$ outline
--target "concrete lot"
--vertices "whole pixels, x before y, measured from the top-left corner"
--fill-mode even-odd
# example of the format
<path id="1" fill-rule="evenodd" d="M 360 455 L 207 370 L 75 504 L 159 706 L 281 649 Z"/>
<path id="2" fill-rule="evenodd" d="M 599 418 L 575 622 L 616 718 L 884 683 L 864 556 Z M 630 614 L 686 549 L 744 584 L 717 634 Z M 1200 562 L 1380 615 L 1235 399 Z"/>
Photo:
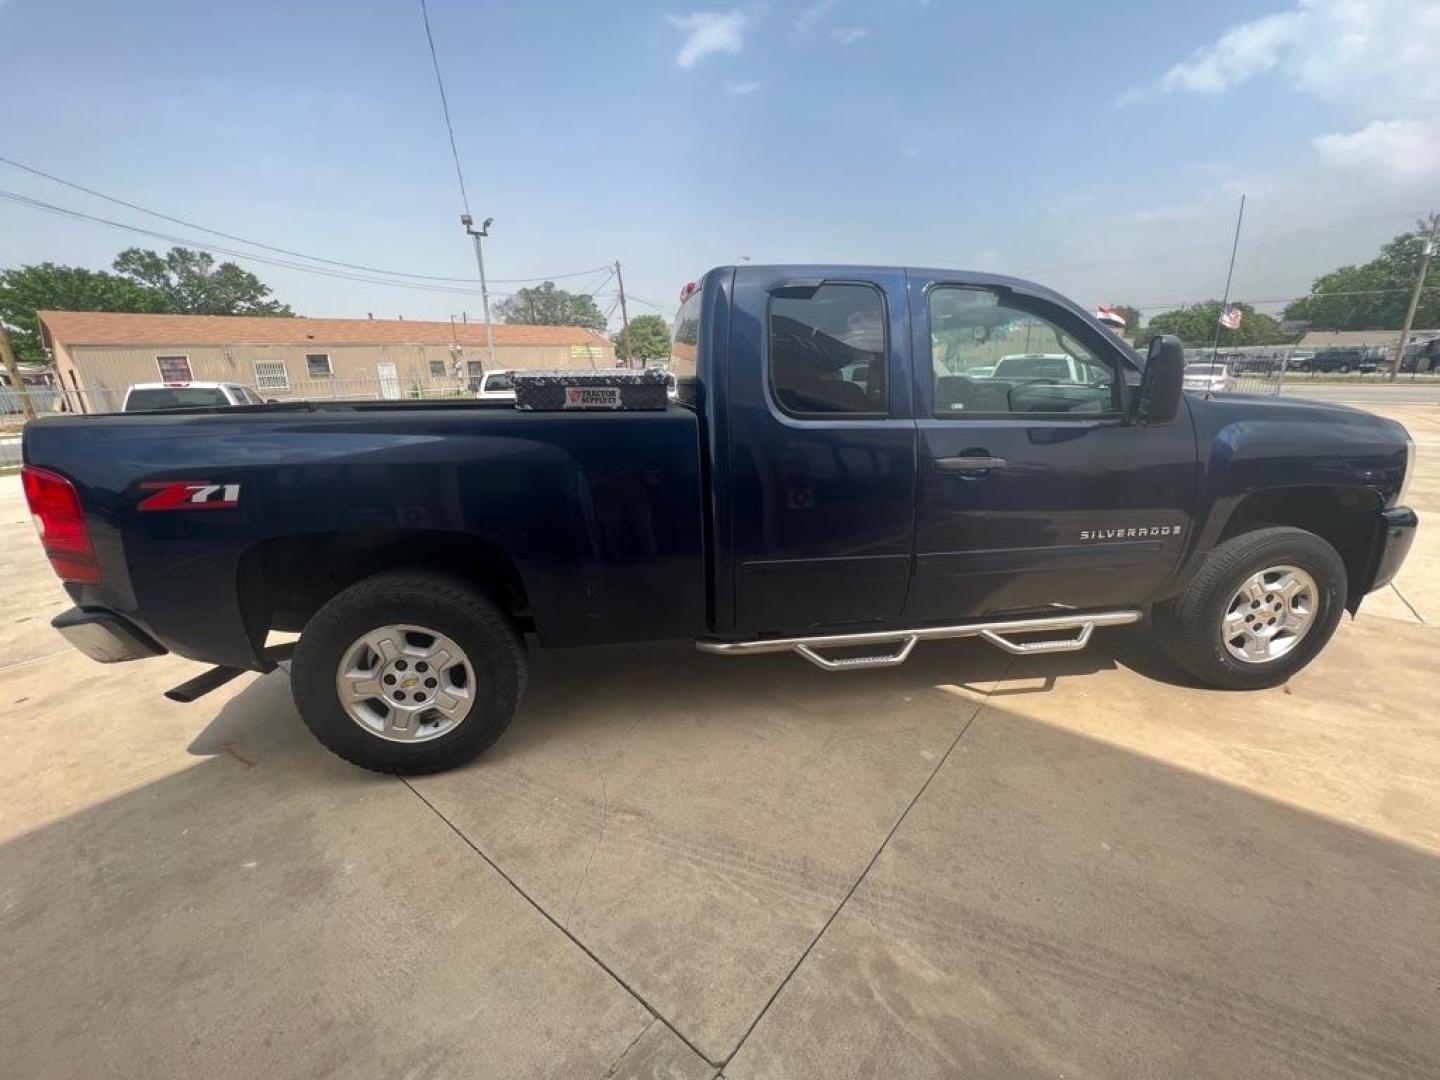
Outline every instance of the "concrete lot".
<path id="1" fill-rule="evenodd" d="M 705 658 L 682 644 L 535 656 L 531 693 L 513 730 L 484 758 L 460 772 L 409 782 L 362 773 L 322 751 L 293 714 L 285 672 L 241 680 L 189 707 L 158 696 L 195 669 L 174 657 L 104 668 L 68 650 L 45 623 L 66 601 L 39 553 L 15 481 L 1 479 L 0 696 L 7 714 L 0 744 L 0 1072 L 7 1077 L 495 1076 L 796 1077 L 1416 1077 L 1440 1075 L 1440 528 L 1440 406 L 1410 404 L 1382 410 L 1409 425 L 1421 449 L 1410 500 L 1429 521 L 1396 587 L 1373 596 L 1317 663 L 1282 689 L 1235 695 L 1190 687 L 1150 652 L 1144 631 L 1110 632 L 1087 654 L 1018 660 L 973 642 L 927 644 L 901 669 L 829 676 L 792 657 Z"/>

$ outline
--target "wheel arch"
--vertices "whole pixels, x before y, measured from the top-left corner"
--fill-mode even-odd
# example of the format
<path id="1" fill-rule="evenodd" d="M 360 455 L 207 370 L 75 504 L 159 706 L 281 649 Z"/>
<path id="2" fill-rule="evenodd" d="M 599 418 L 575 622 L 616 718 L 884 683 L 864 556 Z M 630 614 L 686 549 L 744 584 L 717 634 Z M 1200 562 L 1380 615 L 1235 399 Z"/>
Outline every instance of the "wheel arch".
<path id="1" fill-rule="evenodd" d="M 1374 574 L 1379 538 L 1378 514 L 1384 504 L 1381 496 L 1372 489 L 1356 485 L 1299 485 L 1250 492 L 1235 502 L 1214 542 L 1218 544 L 1242 534 L 1271 526 L 1288 526 L 1302 529 L 1321 537 L 1336 549 L 1345 565 L 1347 578 L 1346 608 L 1353 614 L 1366 592 Z"/>
<path id="2" fill-rule="evenodd" d="M 300 631 L 317 609 L 348 586 L 386 570 L 409 569 L 440 571 L 469 582 L 499 605 L 522 633 L 535 630 L 528 591 L 517 564 L 497 542 L 484 537 L 441 530 L 417 530 L 369 536 L 338 530 L 271 537 L 248 548 L 241 556 L 238 577 L 240 607 L 246 628 L 258 651 L 269 630 Z"/>

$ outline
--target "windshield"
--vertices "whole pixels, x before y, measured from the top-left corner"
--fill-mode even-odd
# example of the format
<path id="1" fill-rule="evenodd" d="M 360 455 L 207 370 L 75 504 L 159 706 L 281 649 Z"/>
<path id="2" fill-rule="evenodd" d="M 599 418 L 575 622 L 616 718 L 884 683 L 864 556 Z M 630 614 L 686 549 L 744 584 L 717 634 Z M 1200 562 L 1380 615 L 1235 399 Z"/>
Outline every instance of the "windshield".
<path id="1" fill-rule="evenodd" d="M 158 387 L 132 390 L 126 400 L 125 411 L 144 411 L 211 406 L 223 406 L 229 404 L 222 390 L 217 387 L 204 388 L 192 387 Z"/>

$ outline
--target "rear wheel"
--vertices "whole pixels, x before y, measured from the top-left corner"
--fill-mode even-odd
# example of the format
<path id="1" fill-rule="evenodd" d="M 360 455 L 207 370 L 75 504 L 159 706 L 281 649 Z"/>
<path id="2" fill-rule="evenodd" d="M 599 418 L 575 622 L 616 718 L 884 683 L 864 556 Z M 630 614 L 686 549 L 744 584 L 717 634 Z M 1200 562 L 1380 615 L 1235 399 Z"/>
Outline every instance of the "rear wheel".
<path id="1" fill-rule="evenodd" d="M 506 617 L 490 600 L 462 581 L 428 571 L 395 571 L 368 578 L 339 593 L 310 619 L 297 646 L 292 667 L 292 692 L 303 721 L 324 745 L 353 764 L 377 771 L 416 774 L 456 767 L 479 754 L 501 736 L 515 713 L 526 682 L 526 666 L 522 643 Z"/>
<path id="2" fill-rule="evenodd" d="M 1343 611 L 1347 585 L 1344 562 L 1328 542 L 1305 530 L 1275 526 L 1240 535 L 1214 548 L 1184 593 L 1158 610 L 1156 620 L 1163 646 L 1179 665 L 1209 685 L 1227 689 L 1256 689 L 1281 684 L 1309 663 L 1331 638 Z"/>

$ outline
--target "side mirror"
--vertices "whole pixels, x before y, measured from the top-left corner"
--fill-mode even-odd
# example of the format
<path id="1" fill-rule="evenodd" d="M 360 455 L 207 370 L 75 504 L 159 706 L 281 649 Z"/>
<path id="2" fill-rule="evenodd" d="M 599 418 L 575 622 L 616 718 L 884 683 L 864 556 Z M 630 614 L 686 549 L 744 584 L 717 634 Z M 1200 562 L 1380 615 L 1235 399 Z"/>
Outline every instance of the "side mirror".
<path id="1" fill-rule="evenodd" d="M 1180 407 L 1185 365 L 1184 350 L 1179 338 L 1169 335 L 1161 335 L 1152 340 L 1148 349 L 1147 362 L 1141 384 L 1136 415 L 1138 422 L 1147 426 L 1168 424 L 1174 421 Z"/>

